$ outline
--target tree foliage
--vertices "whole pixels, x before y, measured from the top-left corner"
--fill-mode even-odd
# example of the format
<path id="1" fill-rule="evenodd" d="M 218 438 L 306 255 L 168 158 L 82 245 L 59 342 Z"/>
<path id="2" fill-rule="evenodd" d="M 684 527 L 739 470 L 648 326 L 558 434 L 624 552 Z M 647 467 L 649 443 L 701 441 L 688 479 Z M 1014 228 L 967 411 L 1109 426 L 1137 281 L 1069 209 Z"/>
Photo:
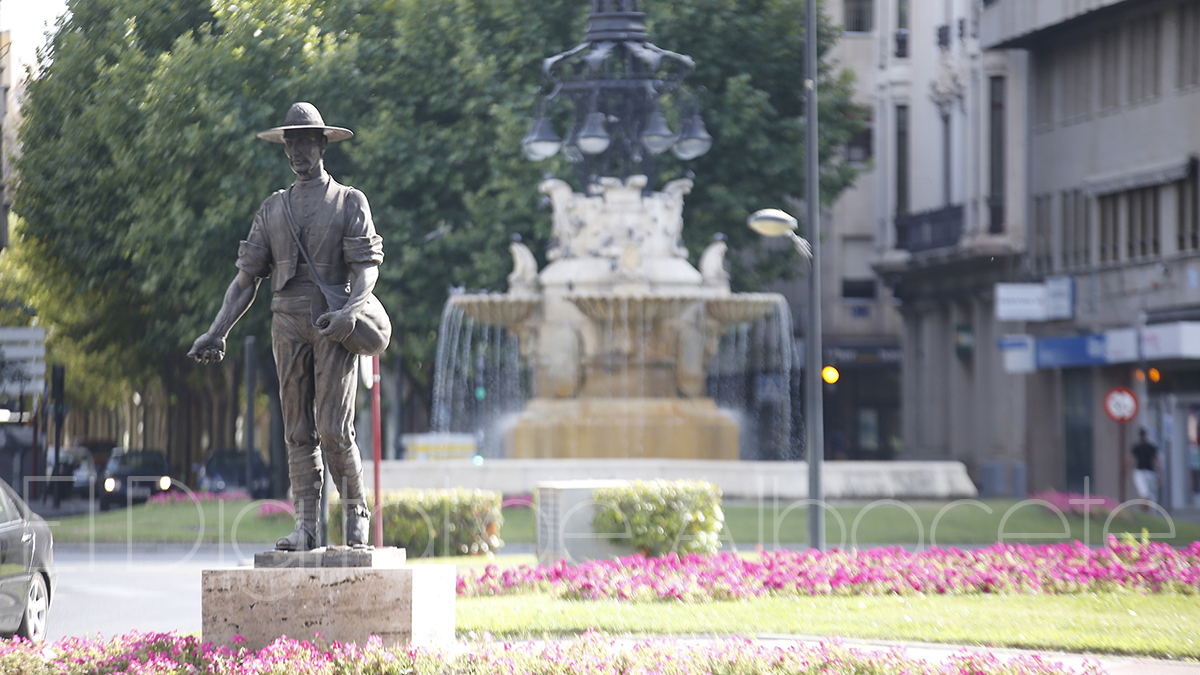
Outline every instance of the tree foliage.
<path id="1" fill-rule="evenodd" d="M 104 354 L 132 378 L 181 361 L 187 346 L 209 323 L 233 274 L 237 247 L 262 199 L 292 180 L 280 148 L 254 139 L 253 132 L 278 124 L 291 101 L 315 102 L 329 123 L 355 129 L 356 138 L 330 146 L 326 165 L 336 178 L 367 193 L 387 255 L 377 291 L 402 333 L 405 370 L 417 381 L 429 383 L 438 322 L 449 286 L 501 289 L 508 270 L 507 235 L 519 232 L 539 255 L 549 237 L 549 214 L 538 209 L 537 185 L 544 171 L 571 175 L 562 158 L 535 165 L 521 157 L 519 143 L 531 116 L 542 59 L 577 44 L 588 8 L 583 0 L 548 0 L 532 6 L 506 0 L 69 0 L 70 18 L 60 25 L 26 97 L 14 207 L 24 220 L 16 249 L 27 292 L 43 317 L 86 352 Z M 738 247 L 753 243 L 743 224 L 749 211 L 776 204 L 803 184 L 803 0 L 687 0 L 645 3 L 653 42 L 693 57 L 699 66 L 688 84 L 698 92 L 714 145 L 710 153 L 689 165 L 667 164 L 662 181 L 694 169 L 697 187 L 687 202 L 685 239 L 696 253 L 720 230 Z M 822 195 L 831 201 L 854 177 L 835 157 L 865 116 L 850 100 L 851 81 L 822 64 Z M 238 330 L 266 335 L 267 302 L 261 297 Z M 822 52 L 838 37 L 831 25 L 821 24 Z"/>

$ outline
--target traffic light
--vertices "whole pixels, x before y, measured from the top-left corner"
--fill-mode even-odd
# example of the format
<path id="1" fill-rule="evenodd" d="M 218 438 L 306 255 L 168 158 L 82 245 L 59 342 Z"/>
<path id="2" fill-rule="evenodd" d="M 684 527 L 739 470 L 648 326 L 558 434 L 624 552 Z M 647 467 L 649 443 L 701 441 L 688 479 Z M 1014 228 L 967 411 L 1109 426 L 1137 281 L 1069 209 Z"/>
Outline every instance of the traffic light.
<path id="1" fill-rule="evenodd" d="M 828 384 L 835 384 L 840 378 L 840 374 L 837 368 L 833 366 L 825 366 L 821 372 L 822 380 Z"/>

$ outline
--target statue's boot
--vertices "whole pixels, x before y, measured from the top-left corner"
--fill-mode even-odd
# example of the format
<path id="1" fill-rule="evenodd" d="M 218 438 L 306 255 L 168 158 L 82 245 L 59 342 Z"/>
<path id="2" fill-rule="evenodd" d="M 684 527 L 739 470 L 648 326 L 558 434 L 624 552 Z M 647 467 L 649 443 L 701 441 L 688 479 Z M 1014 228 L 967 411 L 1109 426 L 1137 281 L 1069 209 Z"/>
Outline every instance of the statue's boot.
<path id="1" fill-rule="evenodd" d="M 276 549 L 283 551 L 308 551 L 318 547 L 318 516 L 321 494 L 321 472 L 311 470 L 305 473 L 293 471 L 292 477 L 296 524 L 292 533 L 276 541 Z"/>
<path id="2" fill-rule="evenodd" d="M 277 540 L 276 549 L 282 551 L 309 551 L 317 548 L 316 523 L 298 519 L 294 529 L 291 533 Z"/>
<path id="3" fill-rule="evenodd" d="M 346 530 L 346 545 L 353 548 L 368 548 L 370 539 L 370 513 L 364 505 L 347 505 Z"/>

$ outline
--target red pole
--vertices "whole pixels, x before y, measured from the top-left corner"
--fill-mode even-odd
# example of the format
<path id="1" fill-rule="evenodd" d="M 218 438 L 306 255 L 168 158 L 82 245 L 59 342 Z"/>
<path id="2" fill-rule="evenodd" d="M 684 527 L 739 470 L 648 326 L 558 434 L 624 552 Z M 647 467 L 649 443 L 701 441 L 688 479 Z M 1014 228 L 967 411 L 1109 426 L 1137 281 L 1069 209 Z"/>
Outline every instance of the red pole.
<path id="1" fill-rule="evenodd" d="M 36 393 L 33 395 L 32 434 L 32 440 L 31 445 L 33 453 L 32 476 L 36 477 L 40 475 L 39 470 L 40 465 L 39 458 L 39 422 L 40 412 L 38 408 L 38 397 Z M 28 494 L 22 496 L 30 500 L 38 495 L 40 486 L 40 482 L 36 479 L 29 483 Z"/>
<path id="2" fill-rule="evenodd" d="M 1126 502 L 1126 489 L 1127 475 L 1125 450 L 1126 436 L 1126 423 L 1119 423 L 1119 447 L 1118 451 L 1119 467 L 1119 498 L 1121 503 Z"/>
<path id="3" fill-rule="evenodd" d="M 374 459 L 374 531 L 375 546 L 378 548 L 383 546 L 383 532 L 381 516 L 381 444 L 380 358 L 378 354 L 372 357 L 372 376 L 373 380 L 371 390 L 372 424 L 372 432 Z"/>

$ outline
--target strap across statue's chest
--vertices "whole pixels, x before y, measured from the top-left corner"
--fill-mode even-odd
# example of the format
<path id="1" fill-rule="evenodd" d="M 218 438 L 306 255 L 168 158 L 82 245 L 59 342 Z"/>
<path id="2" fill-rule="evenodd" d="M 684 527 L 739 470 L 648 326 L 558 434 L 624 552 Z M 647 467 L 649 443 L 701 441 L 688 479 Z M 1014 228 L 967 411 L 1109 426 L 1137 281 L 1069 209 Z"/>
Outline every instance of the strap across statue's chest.
<path id="1" fill-rule="evenodd" d="M 292 189 L 286 198 L 290 198 L 292 213 L 298 227 L 301 239 L 311 255 L 318 258 L 323 258 L 322 252 L 329 246 L 330 242 L 340 242 L 341 232 L 334 232 L 336 217 L 339 211 L 335 192 L 327 185 L 304 189 Z"/>

